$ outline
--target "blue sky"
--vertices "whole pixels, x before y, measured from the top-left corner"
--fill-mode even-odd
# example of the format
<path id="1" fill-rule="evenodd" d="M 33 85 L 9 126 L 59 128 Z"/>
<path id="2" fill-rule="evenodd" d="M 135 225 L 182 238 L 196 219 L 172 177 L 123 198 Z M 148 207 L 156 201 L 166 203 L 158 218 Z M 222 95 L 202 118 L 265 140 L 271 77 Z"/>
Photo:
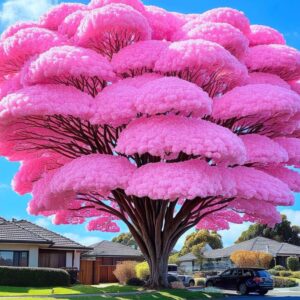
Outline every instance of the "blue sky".
<path id="1" fill-rule="evenodd" d="M 287 41 L 287 44 L 296 48 L 300 49 L 300 23 L 299 19 L 300 1 L 298 0 L 234 0 L 175 0 L 169 1 L 151 0 L 145 1 L 144 4 L 149 5 L 156 5 L 172 11 L 176 11 L 186 13 L 199 13 L 212 8 L 224 6 L 231 7 L 244 11 L 252 24 L 263 24 L 271 26 L 283 33 Z M 87 232 L 84 225 L 64 225 L 56 226 L 51 224 L 51 220 L 47 218 L 29 216 L 26 211 L 27 202 L 29 201 L 31 195 L 20 196 L 13 192 L 10 185 L 12 179 L 18 168 L 18 163 L 7 162 L 4 158 L 0 158 L 0 216 L 8 219 L 15 218 L 25 218 L 76 240 L 87 245 L 104 239 L 111 239 L 115 234 L 96 232 Z M 19 20 L 27 20 L 36 19 L 53 4 L 63 2 L 56 0 L 0 0 L 0 32 L 5 29 L 8 25 Z M 229 245 L 239 236 L 240 232 L 248 227 L 248 223 L 241 225 L 233 225 L 229 231 L 222 231 L 223 240 L 225 245 Z M 280 209 L 285 213 L 294 224 L 300 225 L 300 194 L 296 195 L 296 204 L 292 207 Z M 184 239 L 182 237 L 177 246 L 181 246 Z M 66 2 L 78 2 L 87 3 L 87 1 L 63 1 Z M 126 227 L 122 225 L 122 231 L 127 231 Z"/>

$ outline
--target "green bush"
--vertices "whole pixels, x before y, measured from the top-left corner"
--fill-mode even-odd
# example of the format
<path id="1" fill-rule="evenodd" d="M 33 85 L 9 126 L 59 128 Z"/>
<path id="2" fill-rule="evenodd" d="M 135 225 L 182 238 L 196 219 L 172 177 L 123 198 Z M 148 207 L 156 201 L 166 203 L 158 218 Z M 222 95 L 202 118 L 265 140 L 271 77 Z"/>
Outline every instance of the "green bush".
<path id="1" fill-rule="evenodd" d="M 300 271 L 296 271 L 298 272 L 292 272 L 291 276 L 289 277 L 300 279 Z"/>
<path id="2" fill-rule="evenodd" d="M 37 287 L 62 286 L 66 286 L 70 285 L 70 276 L 67 271 L 61 269 L 43 268 L 19 267 L 0 267 L 0 285 L 13 286 Z"/>
<path id="3" fill-rule="evenodd" d="M 292 275 L 292 272 L 288 271 L 279 271 L 279 276 L 282 277 L 288 277 Z"/>
<path id="4" fill-rule="evenodd" d="M 128 279 L 126 283 L 127 285 L 132 286 L 144 286 L 145 282 L 142 280 L 138 278 L 134 277 L 129 279 Z"/>
<path id="5" fill-rule="evenodd" d="M 145 261 L 140 263 L 139 263 L 135 266 L 136 274 L 137 277 L 142 280 L 146 280 L 148 279 L 150 275 L 150 271 L 148 263 Z"/>
<path id="6" fill-rule="evenodd" d="M 274 282 L 274 286 L 278 288 L 290 287 L 294 287 L 298 285 L 298 283 L 296 281 L 289 278 L 281 277 L 273 277 Z"/>
<path id="7" fill-rule="evenodd" d="M 194 278 L 195 282 L 195 285 L 198 286 L 205 286 L 206 279 L 204 278 Z"/>
<path id="8" fill-rule="evenodd" d="M 287 266 L 289 270 L 294 271 L 298 271 L 300 268 L 299 258 L 295 257 L 288 257 L 287 262 Z"/>
<path id="9" fill-rule="evenodd" d="M 279 276 L 279 272 L 281 272 L 274 269 L 269 269 L 268 271 L 271 275 L 275 276 Z"/>
<path id="10" fill-rule="evenodd" d="M 286 269 L 286 268 L 280 265 L 276 265 L 276 267 L 275 265 L 273 269 L 275 269 L 277 271 L 285 271 Z"/>

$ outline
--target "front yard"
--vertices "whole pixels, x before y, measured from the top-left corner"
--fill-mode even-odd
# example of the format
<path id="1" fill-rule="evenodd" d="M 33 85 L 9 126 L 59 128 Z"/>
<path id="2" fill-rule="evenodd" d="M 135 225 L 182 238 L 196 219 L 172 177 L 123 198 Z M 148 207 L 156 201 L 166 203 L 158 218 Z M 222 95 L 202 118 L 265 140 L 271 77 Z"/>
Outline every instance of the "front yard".
<path id="1" fill-rule="evenodd" d="M 211 294 L 203 292 L 193 292 L 186 290 L 169 289 L 160 291 L 146 291 L 138 287 L 124 286 L 117 284 L 102 284 L 100 285 L 94 285 L 90 286 L 86 285 L 75 285 L 71 287 L 40 288 L 12 287 L 4 286 L 0 286 L 0 296 L 3 300 L 7 297 L 15 296 L 19 299 L 24 299 L 28 300 L 32 299 L 36 300 L 43 299 L 56 299 L 67 300 L 71 299 L 78 300 L 95 300 L 101 298 L 108 300 L 153 300 L 170 300 L 201 299 L 208 299 L 220 298 L 221 294 Z M 48 296 L 50 297 L 37 298 L 37 296 Z M 125 294 L 131 292 L 137 292 L 137 294 Z M 110 295 L 108 294 L 118 293 L 121 295 Z M 90 296 L 92 294 L 98 294 L 96 297 Z M 138 294 L 138 292 L 145 292 L 142 294 Z M 23 296 L 27 296 L 28 297 L 20 298 Z M 82 297 L 77 295 L 82 294 Z M 77 297 L 73 298 L 72 295 Z M 31 298 L 30 296 L 36 296 Z"/>

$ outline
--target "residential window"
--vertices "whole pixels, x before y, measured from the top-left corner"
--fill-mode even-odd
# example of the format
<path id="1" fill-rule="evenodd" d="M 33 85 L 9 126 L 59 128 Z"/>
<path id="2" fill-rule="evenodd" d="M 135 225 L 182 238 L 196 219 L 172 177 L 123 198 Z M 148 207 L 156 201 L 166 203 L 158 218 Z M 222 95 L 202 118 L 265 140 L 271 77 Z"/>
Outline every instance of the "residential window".
<path id="1" fill-rule="evenodd" d="M 28 266 L 28 251 L 16 251 L 4 250 L 0 250 L 0 265 L 3 266 L 24 266 L 24 267 Z"/>

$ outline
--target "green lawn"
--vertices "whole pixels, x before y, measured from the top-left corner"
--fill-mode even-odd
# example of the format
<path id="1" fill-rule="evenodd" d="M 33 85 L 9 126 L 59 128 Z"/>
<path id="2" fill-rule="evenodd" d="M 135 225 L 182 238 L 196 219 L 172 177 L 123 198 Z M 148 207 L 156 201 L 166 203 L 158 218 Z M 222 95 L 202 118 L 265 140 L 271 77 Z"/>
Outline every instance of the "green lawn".
<path id="1" fill-rule="evenodd" d="M 0 286 L 0 298 L 7 296 L 12 296 L 49 295 L 47 298 L 23 298 L 27 300 L 35 300 L 48 299 L 52 300 L 56 299 L 65 300 L 94 300 L 98 299 L 115 300 L 167 300 L 204 299 L 211 299 L 220 298 L 221 294 L 211 294 L 203 292 L 193 292 L 185 290 L 174 290 L 176 289 L 151 292 L 139 295 L 117 296 L 115 297 L 107 296 L 106 293 L 115 293 L 130 292 L 142 290 L 141 288 L 127 286 L 123 286 L 118 284 L 102 284 L 93 286 L 81 285 L 77 285 L 65 288 L 66 287 L 44 288 L 33 288 Z M 98 297 L 91 297 L 83 295 L 80 297 L 73 298 L 70 296 L 65 296 L 63 295 L 80 294 L 93 294 L 99 293 Z M 61 297 L 57 298 L 50 297 L 53 295 L 62 295 Z"/>
<path id="2" fill-rule="evenodd" d="M 60 295 L 67 294 L 65 295 L 72 294 L 88 294 L 105 293 L 109 293 L 128 292 L 141 290 L 141 288 L 128 286 L 124 286 L 117 284 L 103 284 L 99 285 L 76 285 L 69 287 L 40 288 L 22 287 L 0 286 L 0 296 L 10 296 L 33 295 Z"/>

